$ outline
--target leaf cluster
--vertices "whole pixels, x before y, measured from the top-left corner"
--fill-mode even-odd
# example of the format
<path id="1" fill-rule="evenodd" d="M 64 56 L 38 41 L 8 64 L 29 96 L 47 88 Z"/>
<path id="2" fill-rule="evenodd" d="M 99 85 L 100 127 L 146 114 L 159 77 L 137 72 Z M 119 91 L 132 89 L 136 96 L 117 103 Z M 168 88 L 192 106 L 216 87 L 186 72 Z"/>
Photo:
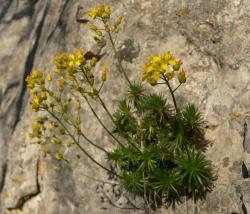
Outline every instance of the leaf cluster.
<path id="1" fill-rule="evenodd" d="M 152 205 L 156 203 L 160 203 L 164 202 L 168 205 L 174 206 L 176 202 L 180 202 L 184 196 L 189 197 L 195 200 L 204 199 L 207 193 L 212 190 L 215 177 L 210 163 L 202 153 L 206 142 L 204 138 L 204 120 L 194 104 L 188 104 L 178 115 L 174 109 L 163 96 L 152 93 L 148 94 L 141 84 L 135 83 L 131 85 L 125 98 L 119 101 L 117 110 L 114 114 L 116 129 L 115 127 L 114 132 L 123 137 L 127 143 L 124 147 L 119 147 L 108 154 L 108 160 L 114 161 L 120 169 L 122 176 L 121 181 L 125 189 L 137 195 L 143 196 L 145 200 Z"/>

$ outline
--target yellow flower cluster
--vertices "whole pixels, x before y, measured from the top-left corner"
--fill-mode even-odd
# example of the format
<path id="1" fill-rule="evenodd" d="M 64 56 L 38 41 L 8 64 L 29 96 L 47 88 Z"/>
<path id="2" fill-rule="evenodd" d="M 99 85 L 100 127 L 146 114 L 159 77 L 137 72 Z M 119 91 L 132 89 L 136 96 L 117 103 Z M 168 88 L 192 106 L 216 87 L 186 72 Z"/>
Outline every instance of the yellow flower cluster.
<path id="1" fill-rule="evenodd" d="M 109 34 L 112 32 L 117 33 L 119 32 L 119 28 L 122 21 L 122 17 L 120 16 L 117 17 L 113 25 L 111 25 L 108 21 L 110 20 L 111 14 L 111 10 L 110 5 L 106 4 L 100 4 L 100 5 L 96 7 L 91 9 L 88 13 L 91 18 L 100 20 L 103 27 L 99 28 L 94 24 L 93 23 L 89 23 L 88 26 L 90 30 L 94 32 L 97 37 L 95 37 L 96 42 L 101 45 L 106 44 L 99 38 L 97 38 L 103 36 L 105 32 Z"/>
<path id="2" fill-rule="evenodd" d="M 41 109 L 47 109 L 47 107 L 48 107 L 46 103 L 43 102 L 47 100 L 47 96 L 45 92 L 42 92 L 40 93 L 39 94 L 34 96 L 32 101 L 31 104 L 32 109 L 36 112 L 40 111 L 38 110 Z"/>
<path id="3" fill-rule="evenodd" d="M 88 13 L 89 16 L 93 19 L 99 18 L 103 20 L 108 20 L 110 18 L 111 14 L 111 10 L 110 5 L 100 4 L 99 6 L 91 9 Z"/>
<path id="4" fill-rule="evenodd" d="M 157 83 L 157 81 L 162 77 L 160 76 L 164 76 L 169 80 L 173 79 L 176 71 L 179 71 L 182 64 L 182 61 L 174 58 L 171 52 L 167 52 L 161 55 L 159 55 L 151 56 L 146 63 L 143 70 L 142 79 L 153 85 Z M 185 72 L 183 70 L 179 72 L 178 77 L 180 83 L 184 83 L 186 78 L 185 76 Z"/>
<path id="5" fill-rule="evenodd" d="M 54 61 L 56 68 L 60 70 L 61 69 L 67 69 L 70 73 L 74 73 L 80 66 L 85 64 L 86 60 L 85 61 L 84 54 L 86 54 L 82 51 L 80 50 L 75 53 L 77 54 L 73 54 L 61 53 L 56 56 Z"/>
<path id="6" fill-rule="evenodd" d="M 30 91 L 33 96 L 33 98 L 31 104 L 32 109 L 36 112 L 39 111 L 40 108 L 45 109 L 47 108 L 47 104 L 43 101 L 46 101 L 47 99 L 47 95 L 45 85 L 45 80 L 44 76 L 42 72 L 37 70 L 33 70 L 30 75 L 26 78 L 27 86 L 30 90 Z"/>
<path id="7" fill-rule="evenodd" d="M 28 88 L 33 89 L 34 89 L 36 84 L 41 85 L 43 85 L 45 82 L 44 77 L 42 72 L 38 70 L 34 70 L 26 79 L 27 84 Z M 35 90 L 34 92 L 33 90 L 33 94 L 36 94 Z"/>

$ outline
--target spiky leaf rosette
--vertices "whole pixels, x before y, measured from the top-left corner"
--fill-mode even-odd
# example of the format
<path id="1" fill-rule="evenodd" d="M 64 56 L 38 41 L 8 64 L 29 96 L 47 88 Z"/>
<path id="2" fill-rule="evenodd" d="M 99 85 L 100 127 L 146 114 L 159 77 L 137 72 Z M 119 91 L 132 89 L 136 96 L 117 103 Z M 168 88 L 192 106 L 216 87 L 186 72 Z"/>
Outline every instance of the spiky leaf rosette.
<path id="1" fill-rule="evenodd" d="M 111 161 L 114 161 L 119 167 L 122 170 L 133 172 L 134 172 L 138 169 L 139 163 L 139 158 L 140 152 L 133 147 L 131 146 L 126 146 L 128 147 L 124 147 L 118 148 L 107 155 L 107 159 Z"/>
<path id="2" fill-rule="evenodd" d="M 211 191 L 213 188 L 213 183 L 215 179 L 215 176 L 210 163 L 201 152 L 193 150 L 185 152 L 184 152 L 178 157 L 176 161 L 178 172 L 178 174 L 180 178 L 184 193 L 193 198 L 196 200 L 200 199 L 204 199 L 207 193 Z"/>
<path id="3" fill-rule="evenodd" d="M 136 133 L 137 129 L 137 121 L 133 114 L 131 110 L 131 107 L 126 100 L 120 100 L 118 104 L 118 110 L 114 113 L 115 125 L 116 125 L 114 131 L 116 133 L 117 133 L 125 138 L 126 138 L 130 137 Z"/>
<path id="4" fill-rule="evenodd" d="M 175 169 L 157 169 L 153 172 L 152 177 L 152 186 L 154 190 L 155 190 L 157 194 L 162 196 L 166 201 L 169 206 L 172 205 L 174 206 L 175 203 L 180 201 L 180 194 L 181 182 L 180 177 Z"/>
<path id="5" fill-rule="evenodd" d="M 142 112 L 141 105 L 145 97 L 145 89 L 141 83 L 134 83 L 129 86 L 129 89 L 127 93 L 127 98 L 130 104 L 131 103 L 134 107 L 140 114 L 141 110 Z"/>
<path id="6" fill-rule="evenodd" d="M 144 188 L 146 184 L 146 180 L 144 179 L 143 178 L 141 173 L 138 173 L 124 172 L 122 178 L 121 177 L 121 182 L 125 189 L 135 194 L 142 195 L 143 195 L 144 191 Z"/>
<path id="7" fill-rule="evenodd" d="M 149 94 L 151 95 L 146 96 L 143 103 L 143 109 L 147 115 L 149 115 L 161 125 L 167 122 L 168 121 L 172 114 L 172 110 L 170 105 L 168 104 L 167 103 L 166 99 L 164 99 L 161 95 L 153 94 Z"/>
<path id="8" fill-rule="evenodd" d="M 190 139 L 196 139 L 204 136 L 204 125 L 205 123 L 200 113 L 197 108 L 194 104 L 188 104 L 185 108 L 182 114 L 183 114 L 183 124 L 185 125 L 185 129 L 187 134 L 186 137 Z"/>

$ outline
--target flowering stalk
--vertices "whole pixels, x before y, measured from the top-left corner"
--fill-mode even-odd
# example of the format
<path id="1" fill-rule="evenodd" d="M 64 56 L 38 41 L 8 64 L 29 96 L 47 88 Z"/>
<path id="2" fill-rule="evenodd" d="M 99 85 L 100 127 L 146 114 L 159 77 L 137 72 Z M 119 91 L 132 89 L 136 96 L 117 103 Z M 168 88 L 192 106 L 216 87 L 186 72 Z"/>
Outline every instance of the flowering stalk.
<path id="1" fill-rule="evenodd" d="M 163 78 L 166 83 L 166 84 L 168 87 L 170 91 L 174 105 L 175 109 L 177 115 L 179 115 L 180 112 L 179 111 L 176 100 L 174 94 L 174 92 L 171 87 L 170 84 L 165 75 L 163 75 Z"/>
<path id="2" fill-rule="evenodd" d="M 47 109 L 46 111 L 59 123 L 61 124 L 61 125 L 66 131 L 68 135 L 69 136 L 70 136 L 73 141 L 82 152 L 96 164 L 108 172 L 112 173 L 114 172 L 112 172 L 107 168 L 98 162 L 89 154 L 88 153 L 79 143 L 67 128 L 59 118 L 51 111 Z"/>
<path id="3" fill-rule="evenodd" d="M 81 91 L 80 92 L 81 96 L 84 98 L 91 111 L 101 125 L 108 133 L 122 148 L 124 146 L 121 143 L 109 130 L 101 120 L 100 118 L 94 110 L 89 101 L 86 95 Z M 79 87 L 79 84 L 77 80 L 75 78 L 75 82 Z M 107 108 L 104 103 L 105 102 L 101 102 L 104 104 L 103 108 L 105 105 L 106 110 Z M 103 86 L 104 82 L 103 80 L 101 87 Z M 99 95 L 100 88 L 97 94 Z"/>
<path id="4" fill-rule="evenodd" d="M 118 139 L 112 134 L 101 120 L 94 110 L 89 101 L 87 97 L 85 95 L 84 98 L 86 101 L 91 111 L 98 121 L 102 126 L 115 141 L 122 147 L 124 147 Z"/>
<path id="5" fill-rule="evenodd" d="M 70 124 L 68 121 L 68 124 L 72 126 L 77 130 L 78 130 L 79 134 L 89 143 L 95 147 L 99 149 L 107 154 L 108 152 L 100 146 L 91 141 L 81 130 L 80 128 L 79 130 L 79 127 L 75 125 L 74 120 L 73 122 L 69 116 L 68 120 L 70 120 Z M 65 113 L 67 114 L 64 109 L 61 103 L 62 102 L 59 102 L 56 98 L 55 100 L 61 108 L 62 112 L 62 114 L 66 114 Z M 55 98 L 53 94 L 47 89 L 45 90 L 52 95 L 50 96 L 54 98 Z M 63 124 L 62 122 L 59 124 Z M 59 118 L 58 119 L 61 121 Z"/>

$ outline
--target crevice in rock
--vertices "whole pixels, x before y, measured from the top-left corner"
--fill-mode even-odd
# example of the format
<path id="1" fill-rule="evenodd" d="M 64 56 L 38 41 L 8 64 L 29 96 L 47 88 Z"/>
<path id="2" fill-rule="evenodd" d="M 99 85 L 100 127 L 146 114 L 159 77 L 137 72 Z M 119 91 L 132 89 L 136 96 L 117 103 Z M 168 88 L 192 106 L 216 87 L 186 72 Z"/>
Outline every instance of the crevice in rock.
<path id="1" fill-rule="evenodd" d="M 13 88 L 17 87 L 19 84 L 19 80 L 14 80 L 10 82 L 4 90 L 3 95 L 4 96 L 6 96 L 9 90 L 11 90 Z"/>
<path id="2" fill-rule="evenodd" d="M 248 128 L 247 125 L 246 121 L 244 122 L 243 133 L 243 151 L 246 152 L 246 137 Z"/>
<path id="3" fill-rule="evenodd" d="M 64 34 L 65 34 L 65 31 L 66 27 L 64 22 L 63 19 L 65 16 L 65 14 L 64 13 L 67 7 L 70 2 L 70 0 L 66 0 L 64 4 L 58 20 L 54 28 L 50 34 L 49 35 L 47 39 L 47 44 L 53 36 L 57 29 L 59 29 L 63 32 L 60 32 Z M 60 33 L 61 38 L 62 36 Z"/>
<path id="4" fill-rule="evenodd" d="M 240 199 L 242 203 L 242 206 L 241 204 L 243 214 L 248 214 L 247 209 L 244 203 L 243 198 L 243 194 L 242 196 L 241 194 Z"/>
<path id="5" fill-rule="evenodd" d="M 242 175 L 244 179 L 249 178 L 250 176 L 247 168 L 244 162 L 242 164 Z"/>
<path id="6" fill-rule="evenodd" d="M 0 177 L 1 175 L 0 180 L 0 193 L 1 193 L 5 183 L 5 181 L 7 170 L 7 165 L 8 164 L 4 163 L 3 164 L 1 167 L 1 172 Z"/>
<path id="7" fill-rule="evenodd" d="M 37 160 L 36 169 L 36 191 L 33 192 L 29 194 L 22 196 L 18 201 L 17 205 L 15 207 L 9 208 L 8 209 L 9 211 L 14 210 L 23 210 L 24 204 L 29 200 L 34 197 L 35 197 L 41 193 L 40 185 L 39 180 L 39 171 L 40 159 Z"/>
<path id="8" fill-rule="evenodd" d="M 2 9 L 0 13 L 0 20 L 2 20 L 8 11 L 13 1 L 11 0 L 3 2 L 6 4 L 2 5 Z"/>
<path id="9" fill-rule="evenodd" d="M 17 97 L 15 104 L 15 119 L 13 123 L 12 131 L 13 133 L 20 119 L 22 109 L 23 105 L 23 99 L 26 93 L 26 85 L 25 80 L 27 76 L 31 73 L 33 66 L 34 61 L 38 47 L 44 24 L 49 7 L 48 1 L 46 4 L 42 18 L 36 30 L 36 39 L 33 46 L 28 55 L 26 61 L 24 70 L 23 77 L 21 84 L 21 88 L 20 92 Z"/>

